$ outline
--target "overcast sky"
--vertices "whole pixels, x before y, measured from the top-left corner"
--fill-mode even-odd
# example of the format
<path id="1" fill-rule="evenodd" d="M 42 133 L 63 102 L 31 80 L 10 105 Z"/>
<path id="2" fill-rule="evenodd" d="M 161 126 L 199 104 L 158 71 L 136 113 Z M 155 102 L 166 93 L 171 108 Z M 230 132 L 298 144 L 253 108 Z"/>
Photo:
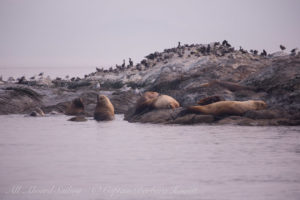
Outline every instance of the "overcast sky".
<path id="1" fill-rule="evenodd" d="M 209 43 L 226 39 L 237 48 L 241 46 L 247 49 L 265 49 L 269 52 L 279 51 L 279 44 L 284 44 L 289 49 L 300 46 L 300 0 L 180 0 L 121 0 L 117 1 L 109 0 L 0 0 L 0 67 L 6 67 L 15 66 L 19 67 L 26 66 L 46 67 L 51 66 L 108 66 L 122 63 L 123 58 L 131 57 L 136 63 L 149 53 L 176 46 L 178 41 L 185 43 Z"/>

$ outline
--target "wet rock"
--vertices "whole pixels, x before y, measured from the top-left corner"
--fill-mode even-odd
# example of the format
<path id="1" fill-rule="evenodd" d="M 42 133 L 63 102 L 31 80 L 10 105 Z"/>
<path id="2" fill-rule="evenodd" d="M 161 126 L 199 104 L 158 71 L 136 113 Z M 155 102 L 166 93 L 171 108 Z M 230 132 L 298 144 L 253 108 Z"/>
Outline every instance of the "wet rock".
<path id="1" fill-rule="evenodd" d="M 78 122 L 83 122 L 88 120 L 83 116 L 77 116 L 73 117 L 67 120 L 69 121 Z"/>
<path id="2" fill-rule="evenodd" d="M 22 114 L 20 113 L 26 114 L 36 108 L 41 106 L 43 98 L 41 94 L 32 89 L 28 87 L 22 86 L 14 86 L 16 85 L 12 86 L 0 88 L 0 114 Z"/>
<path id="3" fill-rule="evenodd" d="M 206 123 L 210 123 L 214 122 L 214 117 L 211 115 L 203 115 L 191 114 L 187 114 L 187 115 L 180 117 L 178 117 L 171 122 L 169 123 L 178 124 L 195 124 Z"/>
<path id="4" fill-rule="evenodd" d="M 137 115 L 127 120 L 130 122 L 151 123 L 167 123 L 173 120 L 173 114 L 172 116 L 173 110 L 169 109 L 163 109 L 161 110 L 154 110 L 141 115 Z"/>
<path id="5" fill-rule="evenodd" d="M 253 126 L 258 125 L 257 121 L 254 120 L 249 118 L 238 116 L 230 116 L 226 117 L 218 121 L 218 124 L 223 125 L 227 124 L 236 125 L 240 125 Z"/>
<path id="6" fill-rule="evenodd" d="M 284 111 L 276 110 L 250 110 L 252 111 L 248 111 L 244 114 L 244 118 L 245 117 L 253 119 L 272 119 L 281 118 L 284 114 Z M 286 116 L 288 114 L 286 113 L 285 113 Z"/>

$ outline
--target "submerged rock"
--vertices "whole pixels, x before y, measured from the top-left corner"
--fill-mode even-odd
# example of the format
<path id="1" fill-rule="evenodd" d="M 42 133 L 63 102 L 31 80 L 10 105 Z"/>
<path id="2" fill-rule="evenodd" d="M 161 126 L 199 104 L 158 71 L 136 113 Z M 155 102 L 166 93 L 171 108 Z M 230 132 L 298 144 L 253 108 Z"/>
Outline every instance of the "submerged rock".
<path id="1" fill-rule="evenodd" d="M 83 116 L 75 116 L 77 117 L 73 117 L 69 119 L 68 120 L 68 121 L 79 122 L 83 122 L 88 120 Z"/>

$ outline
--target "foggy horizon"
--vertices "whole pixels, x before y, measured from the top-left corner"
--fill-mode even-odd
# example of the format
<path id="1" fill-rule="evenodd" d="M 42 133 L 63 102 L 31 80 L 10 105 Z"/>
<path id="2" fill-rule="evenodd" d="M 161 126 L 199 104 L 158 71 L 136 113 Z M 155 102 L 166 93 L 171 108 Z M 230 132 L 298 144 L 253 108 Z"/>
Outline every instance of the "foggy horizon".
<path id="1" fill-rule="evenodd" d="M 286 45 L 288 53 L 292 48 L 300 47 L 300 28 L 298 24 L 300 17 L 300 2 L 296 0 L 282 1 L 278 0 L 274 1 L 269 0 L 261 1 L 244 1 L 230 0 L 225 2 L 216 0 L 208 2 L 204 1 L 150 1 L 152 2 L 135 0 L 127 1 L 83 1 L 79 0 L 73 1 L 65 0 L 61 1 L 35 0 L 22 1 L 12 0 L 1 0 L 0 5 L 0 23 L 2 31 L 0 33 L 0 67 L 91 67 L 99 66 L 104 67 L 114 66 L 122 63 L 124 58 L 128 64 L 128 57 L 132 58 L 135 63 L 139 62 L 147 55 L 156 51 L 163 51 L 163 49 L 175 47 L 179 41 L 183 44 L 207 44 L 213 42 L 226 40 L 237 49 L 240 45 L 246 50 L 255 49 L 259 51 L 266 49 L 268 53 L 279 51 L 279 44 Z"/>

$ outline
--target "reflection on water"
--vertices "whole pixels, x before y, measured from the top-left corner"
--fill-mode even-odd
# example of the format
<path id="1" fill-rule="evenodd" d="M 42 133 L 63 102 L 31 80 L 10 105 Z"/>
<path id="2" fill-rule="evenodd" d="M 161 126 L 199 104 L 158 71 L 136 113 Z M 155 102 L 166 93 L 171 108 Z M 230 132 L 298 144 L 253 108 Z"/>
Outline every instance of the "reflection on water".
<path id="1" fill-rule="evenodd" d="M 119 114 L 115 121 L 98 123 L 92 119 L 86 122 L 69 122 L 67 116 L 55 116 L 40 118 L 31 118 L 18 115 L 0 116 L 1 125 L 0 142 L 0 199 L 140 199 L 254 199 L 299 199 L 300 177 L 300 127 L 252 127 L 230 126 L 191 126 L 136 124 L 126 123 Z"/>

